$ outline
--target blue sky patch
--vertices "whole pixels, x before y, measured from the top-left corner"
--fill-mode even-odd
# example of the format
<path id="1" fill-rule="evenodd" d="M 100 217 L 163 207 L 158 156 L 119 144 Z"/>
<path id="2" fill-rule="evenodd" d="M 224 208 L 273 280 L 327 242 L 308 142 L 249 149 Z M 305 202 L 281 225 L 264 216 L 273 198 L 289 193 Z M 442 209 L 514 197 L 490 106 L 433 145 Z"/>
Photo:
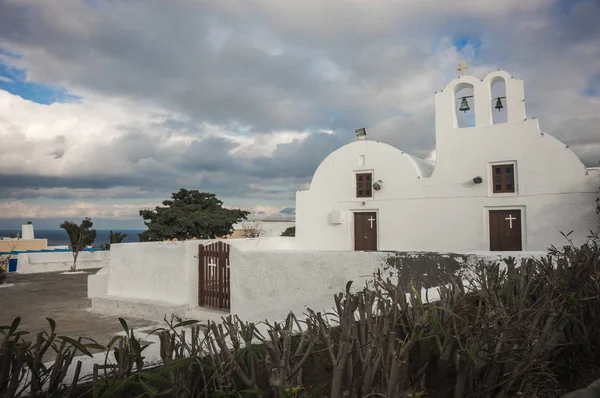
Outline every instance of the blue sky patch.
<path id="1" fill-rule="evenodd" d="M 12 67 L 0 62 L 0 90 L 4 90 L 28 100 L 38 103 L 48 105 L 57 102 L 72 102 L 77 101 L 81 98 L 68 93 L 64 88 L 26 81 L 26 75 L 25 70 Z M 0 49 L 0 53 L 13 58 L 18 58 L 19 56 Z"/>
<path id="2" fill-rule="evenodd" d="M 460 52 L 463 51 L 466 47 L 471 47 L 474 53 L 475 58 L 476 57 L 481 47 L 481 41 L 475 37 L 468 35 L 457 35 L 453 37 L 452 45 Z"/>
<path id="3" fill-rule="evenodd" d="M 595 73 L 589 80 L 587 86 L 582 92 L 583 96 L 591 97 L 600 95 L 600 73 Z"/>

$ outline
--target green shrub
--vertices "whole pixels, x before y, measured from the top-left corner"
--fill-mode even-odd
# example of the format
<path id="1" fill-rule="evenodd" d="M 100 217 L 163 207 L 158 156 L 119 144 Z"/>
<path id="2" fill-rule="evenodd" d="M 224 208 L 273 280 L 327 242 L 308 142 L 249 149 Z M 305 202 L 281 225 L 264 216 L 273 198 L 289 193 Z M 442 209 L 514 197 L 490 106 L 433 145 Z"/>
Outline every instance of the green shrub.
<path id="1" fill-rule="evenodd" d="M 51 395 L 109 397 L 120 396 L 221 397 L 300 397 L 343 396 L 354 397 L 377 396 L 395 397 L 440 396 L 469 397 L 558 396 L 561 384 L 570 382 L 569 377 L 600 363 L 600 249 L 597 236 L 593 236 L 586 245 L 552 248 L 545 258 L 523 260 L 519 265 L 512 257 L 496 263 L 483 262 L 465 268 L 439 288 L 439 300 L 429 301 L 420 296 L 421 286 L 413 286 L 408 293 L 397 284 L 378 275 L 365 287 L 353 293 L 350 281 L 345 291 L 334 297 L 334 309 L 330 314 L 307 310 L 306 319 L 301 321 L 291 312 L 284 322 L 265 323 L 266 331 L 237 317 L 228 316 L 219 324 L 194 321 L 166 322 L 166 326 L 153 332 L 159 335 L 162 362 L 151 369 L 143 368 L 146 347 L 121 318 L 125 336 L 115 337 L 105 348 L 88 339 L 57 336 L 53 321 L 49 320 L 51 330 L 38 335 L 34 344 L 25 342 L 26 332 L 18 331 L 19 319 L 0 330 L 5 336 L 0 354 L 0 364 L 9 364 L 0 374 L 0 397 L 19 397 L 19 384 L 30 378 L 29 387 L 38 394 L 45 389 Z M 105 364 L 95 366 L 93 378 L 64 383 L 64 374 L 78 352 L 89 356 L 91 348 L 106 351 Z M 55 350 L 57 358 L 48 369 L 41 365 L 43 352 L 49 349 Z"/>

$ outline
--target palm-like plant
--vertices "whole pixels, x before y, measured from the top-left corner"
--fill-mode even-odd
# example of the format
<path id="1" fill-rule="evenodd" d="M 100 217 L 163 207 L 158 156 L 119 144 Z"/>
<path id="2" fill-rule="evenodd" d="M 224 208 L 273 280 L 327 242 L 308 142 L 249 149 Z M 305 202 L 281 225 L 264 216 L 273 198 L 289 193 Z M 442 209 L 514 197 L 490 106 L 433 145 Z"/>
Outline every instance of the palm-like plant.
<path id="1" fill-rule="evenodd" d="M 113 232 L 112 230 L 110 231 L 109 240 L 111 244 L 116 243 L 121 243 L 127 236 L 127 234 L 125 233 L 117 232 Z"/>
<path id="2" fill-rule="evenodd" d="M 120 243 L 127 237 L 126 233 L 117 232 L 113 232 L 111 229 L 109 237 L 109 243 L 103 244 L 100 246 L 102 250 L 110 250 L 111 244 L 116 243 Z"/>
<path id="3" fill-rule="evenodd" d="M 64 222 L 59 226 L 66 231 L 69 236 L 74 260 L 71 270 L 72 272 L 76 270 L 76 262 L 80 251 L 87 246 L 92 245 L 96 237 L 96 230 L 92 229 L 93 224 L 90 218 L 86 218 L 78 225 L 69 221 Z"/>

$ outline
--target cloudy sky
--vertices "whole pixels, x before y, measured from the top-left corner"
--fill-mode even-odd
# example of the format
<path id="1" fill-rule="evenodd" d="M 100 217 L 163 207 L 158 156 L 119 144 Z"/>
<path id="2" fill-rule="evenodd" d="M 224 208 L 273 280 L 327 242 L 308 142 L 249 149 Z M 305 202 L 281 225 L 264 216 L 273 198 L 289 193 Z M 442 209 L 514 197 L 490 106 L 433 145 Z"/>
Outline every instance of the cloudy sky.
<path id="1" fill-rule="evenodd" d="M 354 127 L 368 126 L 370 138 L 386 142 L 416 156 L 434 159 L 433 93 L 457 75 L 456 66 L 462 58 L 471 63 L 469 73 L 481 77 L 498 67 L 525 81 L 528 116 L 539 118 L 542 129 L 569 144 L 588 166 L 597 165 L 600 153 L 600 0 L 361 0 L 247 0 L 0 0 L 0 229 L 16 227 L 24 220 L 32 220 L 40 228 L 57 228 L 57 221 L 91 216 L 100 228 L 135 228 L 142 225 L 138 209 L 153 207 L 181 187 L 216 193 L 227 205 L 250 209 L 263 218 L 291 218 L 296 190 L 306 187 L 317 165 L 329 152 L 352 140 Z"/>

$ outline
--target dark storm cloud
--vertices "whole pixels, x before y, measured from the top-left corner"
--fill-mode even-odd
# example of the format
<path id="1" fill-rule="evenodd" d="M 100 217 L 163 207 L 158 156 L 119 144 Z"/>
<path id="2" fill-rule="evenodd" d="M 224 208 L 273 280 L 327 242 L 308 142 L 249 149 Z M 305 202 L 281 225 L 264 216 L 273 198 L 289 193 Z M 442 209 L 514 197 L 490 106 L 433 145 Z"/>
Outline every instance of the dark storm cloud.
<path id="1" fill-rule="evenodd" d="M 193 141 L 182 155 L 182 169 L 208 171 L 238 171 L 237 159 L 229 154 L 231 150 L 237 147 L 235 143 L 227 139 L 219 137 L 209 137 L 200 141 Z"/>
<path id="2" fill-rule="evenodd" d="M 65 139 L 39 138 L 38 143 L 57 163 L 82 150 L 80 167 L 66 168 L 62 177 L 43 177 L 46 171 L 19 173 L 19 161 L 9 170 L 0 165 L 0 198 L 32 196 L 35 189 L 68 188 L 114 191 L 114 197 L 137 197 L 137 192 L 168 194 L 183 186 L 235 197 L 293 197 L 293 192 L 309 180 L 319 163 L 332 151 L 352 140 L 353 127 L 369 127 L 369 138 L 387 142 L 413 155 L 427 157 L 434 148 L 433 94 L 456 75 L 455 66 L 460 58 L 472 60 L 472 71 L 482 75 L 495 68 L 504 68 L 516 77 L 526 79 L 527 115 L 539 118 L 542 129 L 569 144 L 588 165 L 597 165 L 598 145 L 597 130 L 599 109 L 596 77 L 600 72 L 600 3 L 593 0 L 563 1 L 473 1 L 404 3 L 383 1 L 376 6 L 349 6 L 333 1 L 274 2 L 244 3 L 144 0 L 122 2 L 65 0 L 60 2 L 0 0 L 0 47 L 22 56 L 9 61 L 25 71 L 31 81 L 63 86 L 75 93 L 101 100 L 126 99 L 144 107 L 166 111 L 142 127 L 137 120 L 118 128 L 118 134 L 78 147 Z M 278 145 L 273 153 L 258 155 L 251 146 L 246 152 L 226 134 L 252 137 L 281 131 L 310 131 L 308 138 Z M 10 123 L 2 133 L 13 134 L 6 142 L 20 140 L 16 150 L 27 152 L 36 142 Z M 455 36 L 472 38 L 478 47 L 453 48 Z M 218 125 L 217 136 L 206 124 Z M 62 190 L 47 195 L 70 195 Z M 325 128 L 334 134 L 317 133 Z"/>
<path id="3" fill-rule="evenodd" d="M 319 133 L 311 135 L 303 141 L 296 140 L 285 144 L 279 144 L 271 157 L 259 157 L 254 160 L 250 172 L 254 175 L 267 178 L 282 177 L 292 177 L 307 179 L 311 177 L 318 166 L 325 157 L 330 153 L 341 146 L 349 142 L 348 135 Z"/>

